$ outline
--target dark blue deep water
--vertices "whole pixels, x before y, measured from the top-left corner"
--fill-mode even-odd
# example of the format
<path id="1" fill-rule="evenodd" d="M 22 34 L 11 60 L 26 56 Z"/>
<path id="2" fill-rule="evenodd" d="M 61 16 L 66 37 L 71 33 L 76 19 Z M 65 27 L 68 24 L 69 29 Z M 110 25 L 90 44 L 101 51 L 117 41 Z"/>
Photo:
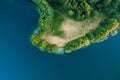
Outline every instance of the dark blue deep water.
<path id="1" fill-rule="evenodd" d="M 31 45 L 30 41 L 30 37 L 32 33 L 37 26 L 37 22 L 39 15 L 34 5 L 33 5 L 26 0 L 0 0 L 0 80 L 120 80 L 120 32 L 117 36 L 110 38 L 102 43 L 92 45 L 87 48 L 76 51 L 75 51 L 71 54 L 60 55 L 56 55 L 48 54 L 41 52 L 36 48 Z"/>

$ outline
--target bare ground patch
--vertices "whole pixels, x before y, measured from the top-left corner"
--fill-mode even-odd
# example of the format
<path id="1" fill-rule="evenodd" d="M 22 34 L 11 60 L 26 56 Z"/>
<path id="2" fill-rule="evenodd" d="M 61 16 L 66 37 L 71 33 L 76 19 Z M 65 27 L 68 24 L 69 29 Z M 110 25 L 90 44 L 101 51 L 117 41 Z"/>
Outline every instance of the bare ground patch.
<path id="1" fill-rule="evenodd" d="M 71 41 L 85 35 L 87 33 L 94 30 L 98 27 L 99 27 L 99 25 L 100 21 L 104 18 L 100 18 L 93 21 L 94 20 L 88 19 L 82 22 L 78 21 L 75 21 L 69 18 L 65 18 L 65 19 L 61 26 L 61 30 L 63 30 L 65 34 L 65 36 L 66 37 L 62 38 L 55 36 L 50 35 L 46 36 L 48 35 L 43 35 L 42 38 L 47 40 L 50 44 L 55 44 L 59 47 L 63 47 L 64 45 L 70 41 Z"/>

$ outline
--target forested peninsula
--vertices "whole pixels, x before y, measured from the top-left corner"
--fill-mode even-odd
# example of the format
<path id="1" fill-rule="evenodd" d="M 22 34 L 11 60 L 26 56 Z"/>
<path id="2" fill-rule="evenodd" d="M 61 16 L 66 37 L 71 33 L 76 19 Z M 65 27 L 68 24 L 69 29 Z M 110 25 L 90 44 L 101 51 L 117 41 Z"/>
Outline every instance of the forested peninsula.
<path id="1" fill-rule="evenodd" d="M 71 53 L 72 51 L 86 47 L 93 43 L 98 43 L 108 39 L 110 37 L 108 36 L 113 36 L 117 34 L 120 28 L 120 0 L 28 0 L 31 2 L 36 6 L 36 8 L 40 15 L 38 22 L 38 27 L 34 32 L 31 37 L 31 41 L 34 46 L 38 48 L 42 51 L 47 51 L 48 53 L 63 54 L 58 51 L 63 50 L 64 50 L 65 53 Z"/>

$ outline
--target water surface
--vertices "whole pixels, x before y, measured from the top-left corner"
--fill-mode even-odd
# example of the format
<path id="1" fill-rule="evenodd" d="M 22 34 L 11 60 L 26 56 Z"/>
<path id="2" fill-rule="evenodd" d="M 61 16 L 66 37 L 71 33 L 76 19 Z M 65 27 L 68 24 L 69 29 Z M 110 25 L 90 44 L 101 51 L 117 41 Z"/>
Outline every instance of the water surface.
<path id="1" fill-rule="evenodd" d="M 30 37 L 32 33 L 37 26 L 37 23 L 39 15 L 34 5 L 33 5 L 26 0 L 1 0 L 0 3 L 0 80 L 120 80 L 120 32 L 117 36 L 110 38 L 102 43 L 92 45 L 87 48 L 86 48 L 72 52 L 72 54 L 58 55 L 47 54 L 46 52 L 41 52 L 36 48 L 31 45 L 30 41 Z"/>

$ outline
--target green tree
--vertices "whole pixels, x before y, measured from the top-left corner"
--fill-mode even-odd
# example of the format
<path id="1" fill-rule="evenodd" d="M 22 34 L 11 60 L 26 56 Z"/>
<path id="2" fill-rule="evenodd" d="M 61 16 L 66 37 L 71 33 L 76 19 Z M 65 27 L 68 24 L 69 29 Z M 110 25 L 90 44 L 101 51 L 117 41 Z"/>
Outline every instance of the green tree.
<path id="1" fill-rule="evenodd" d="M 58 51 L 58 48 L 56 44 L 51 44 L 53 45 L 49 45 L 47 48 L 47 51 L 51 53 L 54 53 Z"/>
<path id="2" fill-rule="evenodd" d="M 39 46 L 39 49 L 43 51 L 46 50 L 47 46 L 49 45 L 47 41 L 43 39 L 44 40 L 40 40 L 39 44 L 38 48 Z"/>
<path id="3" fill-rule="evenodd" d="M 68 13 L 69 16 L 73 16 L 74 12 L 71 10 L 69 10 Z"/>
<path id="4" fill-rule="evenodd" d="M 31 41 L 34 46 L 38 46 L 38 45 L 40 41 L 40 39 L 38 35 L 34 34 L 33 36 L 32 34 Z"/>
<path id="5" fill-rule="evenodd" d="M 94 40 L 94 36 L 92 32 L 87 33 L 86 35 L 90 41 L 93 41 Z"/>

